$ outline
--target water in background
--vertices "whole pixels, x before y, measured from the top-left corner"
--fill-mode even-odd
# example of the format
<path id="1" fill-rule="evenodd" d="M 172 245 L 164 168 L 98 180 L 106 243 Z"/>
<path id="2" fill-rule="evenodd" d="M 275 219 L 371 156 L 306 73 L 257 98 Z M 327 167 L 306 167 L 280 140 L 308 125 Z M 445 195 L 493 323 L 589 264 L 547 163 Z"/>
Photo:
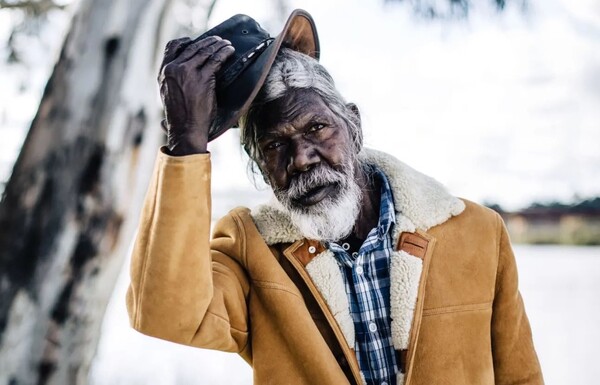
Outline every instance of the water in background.
<path id="1" fill-rule="evenodd" d="M 597 384 L 600 377 L 600 366 L 596 362 L 600 354 L 600 267 L 600 247 L 548 246 L 518 245 L 515 249 L 520 276 L 520 286 L 532 327 L 534 340 L 543 369 L 547 385 L 588 385 Z"/>
<path id="2" fill-rule="evenodd" d="M 532 326 L 535 343 L 544 373 L 547 385 L 596 385 L 600 374 L 600 366 L 595 362 L 600 355 L 600 302 L 600 247 L 538 246 L 517 245 L 515 249 L 520 275 L 520 287 Z M 97 357 L 91 373 L 93 385 L 147 385 L 183 385 L 187 384 L 210 385 L 226 384 L 231 385 L 252 383 L 252 374 L 250 368 L 238 355 L 186 347 L 144 336 L 130 329 L 125 308 L 125 293 L 129 280 L 127 267 L 122 273 L 107 312 Z"/>

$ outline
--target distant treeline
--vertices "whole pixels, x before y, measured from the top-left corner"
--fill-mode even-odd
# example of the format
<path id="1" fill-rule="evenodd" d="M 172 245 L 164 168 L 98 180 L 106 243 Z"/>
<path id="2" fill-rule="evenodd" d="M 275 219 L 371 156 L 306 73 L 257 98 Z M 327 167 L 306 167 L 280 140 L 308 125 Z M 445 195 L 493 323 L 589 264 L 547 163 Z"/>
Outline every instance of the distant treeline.
<path id="1" fill-rule="evenodd" d="M 558 215 L 571 214 L 590 215 L 595 216 L 600 214 L 600 197 L 595 197 L 593 198 L 587 199 L 572 203 L 567 203 L 555 201 L 547 203 L 543 203 L 535 202 L 525 208 L 514 211 L 508 211 L 502 208 L 499 204 L 491 203 L 485 203 L 486 206 L 501 214 L 505 214 L 542 215 Z"/>
<path id="2" fill-rule="evenodd" d="M 512 239 L 517 243 L 544 244 L 596 245 L 600 245 L 600 196 L 571 203 L 556 202 L 544 203 L 533 203 L 524 209 L 513 211 L 507 211 L 497 204 L 486 204 L 486 206 L 496 211 L 503 217 Z"/>

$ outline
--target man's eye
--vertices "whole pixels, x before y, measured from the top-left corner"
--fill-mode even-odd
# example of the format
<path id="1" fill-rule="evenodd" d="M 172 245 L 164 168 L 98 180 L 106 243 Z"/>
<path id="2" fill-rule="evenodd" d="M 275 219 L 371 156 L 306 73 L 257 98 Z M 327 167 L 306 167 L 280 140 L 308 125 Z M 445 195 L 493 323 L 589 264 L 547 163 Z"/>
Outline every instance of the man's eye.
<path id="1" fill-rule="evenodd" d="M 267 144 L 266 149 L 268 150 L 277 148 L 283 145 L 283 143 L 278 141 L 273 141 L 275 142 L 269 142 L 271 143 Z"/>
<path id="2" fill-rule="evenodd" d="M 325 127 L 325 125 L 320 123 L 318 123 L 311 126 L 308 131 L 311 132 L 319 131 Z"/>

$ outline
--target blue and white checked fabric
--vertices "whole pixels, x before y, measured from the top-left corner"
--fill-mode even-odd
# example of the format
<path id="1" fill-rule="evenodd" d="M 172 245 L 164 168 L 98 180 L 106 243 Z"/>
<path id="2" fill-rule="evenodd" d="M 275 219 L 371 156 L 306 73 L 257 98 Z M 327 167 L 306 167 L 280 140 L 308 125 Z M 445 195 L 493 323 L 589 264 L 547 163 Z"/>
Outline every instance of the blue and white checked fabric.
<path id="1" fill-rule="evenodd" d="M 355 350 L 361 371 L 368 385 L 395 385 L 398 366 L 391 336 L 390 303 L 390 278 L 389 271 L 391 255 L 394 249 L 391 230 L 395 220 L 392 192 L 386 177 L 380 170 L 374 168 L 374 177 L 381 181 L 381 197 L 379 221 L 377 226 L 371 230 L 358 252 L 354 252 L 352 256 L 343 248 L 349 249 L 347 244 L 329 243 L 328 247 L 335 255 L 340 264 L 350 305 L 350 310 L 354 323 L 356 338 Z"/>

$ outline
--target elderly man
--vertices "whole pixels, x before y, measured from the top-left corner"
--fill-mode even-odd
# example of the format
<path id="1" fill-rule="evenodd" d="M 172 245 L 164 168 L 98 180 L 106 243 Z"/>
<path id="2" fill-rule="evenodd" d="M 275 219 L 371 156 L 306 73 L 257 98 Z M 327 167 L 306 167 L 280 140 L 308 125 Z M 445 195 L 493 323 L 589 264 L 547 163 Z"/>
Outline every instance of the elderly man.
<path id="1" fill-rule="evenodd" d="M 238 14 L 194 41 L 183 38 L 168 43 L 159 79 L 166 115 L 167 146 L 160 151 L 144 207 L 134 251 L 127 303 L 132 326 L 142 333 L 191 346 L 237 352 L 253 367 L 255 384 L 453 384 L 543 384 L 542 377 L 518 287 L 516 265 L 506 230 L 499 215 L 474 203 L 451 196 L 440 184 L 387 154 L 363 148 L 360 117 L 356 106 L 343 100 L 326 70 L 317 62 L 319 46 L 313 21 L 305 11 L 294 11 L 280 35 L 274 40 L 249 17 Z M 237 207 L 220 220 L 209 238 L 211 211 L 209 142 L 240 120 L 241 142 L 274 194 L 273 201 L 252 210 Z"/>

